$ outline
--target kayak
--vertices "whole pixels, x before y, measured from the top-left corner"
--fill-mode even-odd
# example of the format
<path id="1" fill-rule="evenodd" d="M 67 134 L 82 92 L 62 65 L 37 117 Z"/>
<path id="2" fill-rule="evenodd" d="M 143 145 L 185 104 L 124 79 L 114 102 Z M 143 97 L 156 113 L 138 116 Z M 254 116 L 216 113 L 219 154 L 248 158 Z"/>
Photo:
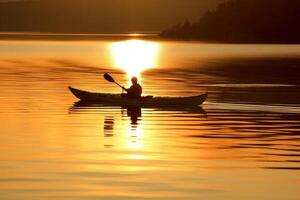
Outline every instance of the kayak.
<path id="1" fill-rule="evenodd" d="M 98 93 L 81 90 L 71 87 L 69 87 L 69 89 L 73 95 L 83 102 L 89 102 L 102 104 L 117 105 L 123 105 L 146 106 L 154 106 L 158 107 L 173 106 L 196 106 L 200 105 L 206 100 L 208 95 L 204 94 L 196 96 L 184 97 L 157 97 L 147 96 L 136 99 L 123 97 L 122 98 L 121 94 Z"/>

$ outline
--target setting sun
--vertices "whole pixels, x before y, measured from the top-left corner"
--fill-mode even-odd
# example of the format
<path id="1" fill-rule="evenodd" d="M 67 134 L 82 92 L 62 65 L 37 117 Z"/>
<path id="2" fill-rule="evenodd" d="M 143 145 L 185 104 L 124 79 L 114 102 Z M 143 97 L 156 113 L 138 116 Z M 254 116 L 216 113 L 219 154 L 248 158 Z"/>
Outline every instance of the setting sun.
<path id="1" fill-rule="evenodd" d="M 113 59 L 114 65 L 119 68 L 125 70 L 128 76 L 139 76 L 141 72 L 147 69 L 155 67 L 157 60 L 158 53 L 159 49 L 159 45 L 153 42 L 148 42 L 140 40 L 127 40 L 129 41 L 113 43 L 111 46 L 111 51 Z"/>

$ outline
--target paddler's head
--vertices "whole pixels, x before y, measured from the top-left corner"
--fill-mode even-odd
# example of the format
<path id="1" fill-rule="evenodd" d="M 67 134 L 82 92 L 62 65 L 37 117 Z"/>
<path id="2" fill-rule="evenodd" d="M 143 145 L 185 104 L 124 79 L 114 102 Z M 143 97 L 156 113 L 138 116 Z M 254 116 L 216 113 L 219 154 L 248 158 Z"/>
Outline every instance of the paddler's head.
<path id="1" fill-rule="evenodd" d="M 138 78 L 136 77 L 132 77 L 131 80 L 132 84 L 137 84 L 138 80 Z"/>

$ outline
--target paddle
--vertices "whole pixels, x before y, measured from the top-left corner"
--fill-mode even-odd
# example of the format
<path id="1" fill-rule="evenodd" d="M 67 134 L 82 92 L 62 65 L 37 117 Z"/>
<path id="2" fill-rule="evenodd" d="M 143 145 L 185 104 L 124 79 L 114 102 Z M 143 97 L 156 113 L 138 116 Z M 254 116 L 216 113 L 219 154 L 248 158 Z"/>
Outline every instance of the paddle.
<path id="1" fill-rule="evenodd" d="M 107 73 L 104 74 L 104 79 L 108 81 L 116 84 L 120 87 L 123 89 L 121 90 L 125 90 L 123 88 L 123 86 L 122 86 L 114 80 L 112 76 Z"/>

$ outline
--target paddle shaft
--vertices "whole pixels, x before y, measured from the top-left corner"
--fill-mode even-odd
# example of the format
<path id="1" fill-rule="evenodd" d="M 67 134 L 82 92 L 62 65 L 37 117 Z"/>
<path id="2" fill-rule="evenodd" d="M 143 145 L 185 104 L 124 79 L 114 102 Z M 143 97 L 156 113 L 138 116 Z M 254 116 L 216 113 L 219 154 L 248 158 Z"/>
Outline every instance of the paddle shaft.
<path id="1" fill-rule="evenodd" d="M 122 86 L 118 83 L 114 81 L 115 85 L 116 84 L 123 89 L 123 86 Z"/>

